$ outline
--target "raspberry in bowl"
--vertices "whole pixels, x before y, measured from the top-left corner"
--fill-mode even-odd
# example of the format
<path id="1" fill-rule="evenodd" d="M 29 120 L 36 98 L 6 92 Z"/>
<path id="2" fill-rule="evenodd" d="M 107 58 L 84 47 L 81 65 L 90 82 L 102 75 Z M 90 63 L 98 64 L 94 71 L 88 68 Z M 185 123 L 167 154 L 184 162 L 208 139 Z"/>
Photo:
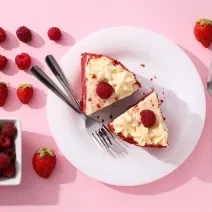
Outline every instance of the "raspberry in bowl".
<path id="1" fill-rule="evenodd" d="M 0 186 L 5 186 L 18 185 L 21 183 L 22 171 L 22 146 L 21 131 L 21 127 L 20 120 L 17 118 L 1 118 L 0 121 L 0 174 Z"/>

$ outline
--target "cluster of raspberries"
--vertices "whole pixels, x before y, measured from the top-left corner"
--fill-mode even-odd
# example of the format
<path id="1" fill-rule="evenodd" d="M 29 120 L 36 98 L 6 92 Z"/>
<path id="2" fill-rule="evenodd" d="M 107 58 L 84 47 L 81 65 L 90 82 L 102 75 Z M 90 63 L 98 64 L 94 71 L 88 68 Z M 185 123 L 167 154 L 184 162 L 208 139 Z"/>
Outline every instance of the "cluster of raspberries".
<path id="1" fill-rule="evenodd" d="M 15 176 L 16 172 L 15 161 L 16 163 L 16 158 L 15 143 L 14 143 L 17 132 L 17 130 L 13 123 L 7 123 L 1 128 L 0 139 L 0 177 L 2 177 L 11 178 Z"/>

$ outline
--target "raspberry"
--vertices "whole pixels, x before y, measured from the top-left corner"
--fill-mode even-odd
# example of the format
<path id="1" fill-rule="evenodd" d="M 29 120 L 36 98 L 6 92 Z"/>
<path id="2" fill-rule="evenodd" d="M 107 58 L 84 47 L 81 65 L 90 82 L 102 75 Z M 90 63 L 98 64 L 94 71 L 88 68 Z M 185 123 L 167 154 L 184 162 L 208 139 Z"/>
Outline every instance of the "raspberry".
<path id="1" fill-rule="evenodd" d="M 113 88 L 109 83 L 105 82 L 100 82 L 97 84 L 96 91 L 97 95 L 101 98 L 104 99 L 108 99 L 112 94 L 114 90 Z"/>
<path id="2" fill-rule="evenodd" d="M 8 59 L 4 56 L 0 55 L 0 70 L 3 70 L 6 66 L 8 62 Z"/>
<path id="3" fill-rule="evenodd" d="M 61 31 L 60 29 L 56 27 L 53 27 L 49 29 L 48 32 L 48 36 L 50 40 L 56 40 L 54 41 L 60 40 L 61 36 L 62 36 Z"/>
<path id="4" fill-rule="evenodd" d="M 15 59 L 16 65 L 17 65 L 19 69 L 24 70 L 28 69 L 30 67 L 31 63 L 31 57 L 26 53 L 22 53 L 18 55 L 17 55 Z"/>
<path id="5" fill-rule="evenodd" d="M 8 148 L 10 149 L 5 149 L 4 152 L 11 160 L 14 160 L 16 157 L 16 153 L 14 148 Z"/>
<path id="6" fill-rule="evenodd" d="M 8 167 L 3 170 L 3 175 L 4 177 L 13 178 L 11 177 L 15 176 L 16 172 L 16 169 L 14 165 L 12 164 L 11 163 Z"/>
<path id="7" fill-rule="evenodd" d="M 142 110 L 140 114 L 141 116 L 141 121 L 144 126 L 144 127 L 148 128 L 152 127 L 155 123 L 156 119 L 155 113 L 153 111 L 149 110 L 143 110 L 143 112 Z"/>
<path id="8" fill-rule="evenodd" d="M 0 27 L 0 42 L 2 42 L 6 40 L 6 34 L 4 29 Z"/>
<path id="9" fill-rule="evenodd" d="M 4 125 L 1 131 L 1 134 L 7 136 L 12 137 L 16 135 L 17 131 L 16 126 L 15 128 L 14 124 L 10 123 L 8 123 Z"/>
<path id="10" fill-rule="evenodd" d="M 1 135 L 3 136 L 0 136 L 0 147 L 4 149 L 9 148 L 11 145 L 11 141 L 9 137 L 5 136 Z"/>
<path id="11" fill-rule="evenodd" d="M 0 169 L 3 169 L 9 166 L 10 164 L 10 158 L 4 153 L 0 153 Z"/>
<path id="12" fill-rule="evenodd" d="M 6 102 L 8 95 L 8 87 L 6 83 L 4 82 L 0 82 L 0 107 L 4 106 L 5 102 Z"/>
<path id="13" fill-rule="evenodd" d="M 26 43 L 27 42 L 29 42 L 32 38 L 32 34 L 30 30 L 31 29 L 26 28 L 28 27 L 22 26 L 20 27 L 16 30 L 16 34 L 19 40 Z"/>

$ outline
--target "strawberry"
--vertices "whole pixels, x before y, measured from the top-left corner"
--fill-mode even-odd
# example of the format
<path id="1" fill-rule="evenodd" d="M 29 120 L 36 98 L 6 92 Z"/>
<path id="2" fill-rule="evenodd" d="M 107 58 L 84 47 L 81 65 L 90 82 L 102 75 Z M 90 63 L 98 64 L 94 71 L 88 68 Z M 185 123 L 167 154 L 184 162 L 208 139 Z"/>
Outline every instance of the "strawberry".
<path id="1" fill-rule="evenodd" d="M 146 110 L 148 109 L 141 111 L 140 115 L 141 117 L 141 121 L 144 126 L 144 127 L 148 128 L 152 127 L 155 123 L 156 121 L 156 117 L 154 112 L 150 110 Z"/>
<path id="2" fill-rule="evenodd" d="M 0 82 L 0 107 L 4 106 L 5 103 L 7 99 L 8 95 L 8 88 L 6 83 L 4 82 Z"/>
<path id="3" fill-rule="evenodd" d="M 96 91 L 97 95 L 101 98 L 104 99 L 108 99 L 112 94 L 114 90 L 113 88 L 109 83 L 105 82 L 100 82 L 97 84 Z"/>
<path id="4" fill-rule="evenodd" d="M 21 84 L 17 90 L 17 96 L 22 103 L 24 104 L 28 104 L 32 98 L 33 96 L 33 88 L 31 84 L 22 84 L 22 86 Z"/>
<path id="5" fill-rule="evenodd" d="M 34 155 L 32 161 L 33 168 L 36 173 L 41 177 L 46 179 L 50 177 L 52 173 L 55 168 L 56 164 L 56 157 L 55 153 L 53 149 L 45 148 L 41 148 L 37 150 Z"/>
<path id="6" fill-rule="evenodd" d="M 197 40 L 206 48 L 208 48 L 212 42 L 212 21 L 207 19 L 200 19 L 200 20 L 196 22 L 196 24 L 194 28 L 194 34 Z"/>

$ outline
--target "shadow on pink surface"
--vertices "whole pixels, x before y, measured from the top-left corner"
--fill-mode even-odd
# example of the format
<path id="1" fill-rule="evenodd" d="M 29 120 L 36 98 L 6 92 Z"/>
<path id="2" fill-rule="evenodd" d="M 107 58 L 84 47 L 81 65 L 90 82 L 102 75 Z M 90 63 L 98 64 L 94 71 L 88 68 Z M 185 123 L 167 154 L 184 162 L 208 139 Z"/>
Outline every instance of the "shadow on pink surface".
<path id="1" fill-rule="evenodd" d="M 32 32 L 32 39 L 28 44 L 33 47 L 36 48 L 41 48 L 45 43 L 44 39 L 37 33 L 35 31 L 31 30 Z"/>
<path id="2" fill-rule="evenodd" d="M 7 31 L 5 31 L 7 36 L 6 40 L 4 41 L 6 42 L 1 43 L 0 46 L 6 50 L 11 50 L 16 48 L 19 47 L 20 43 L 19 45 L 19 41 L 17 37 L 16 36 L 15 31 L 13 35 L 11 32 Z"/>
<path id="3" fill-rule="evenodd" d="M 8 88 L 8 97 L 6 102 L 4 106 L 3 105 L 4 110 L 9 112 L 18 110 L 22 105 L 22 104 L 17 97 L 16 93 L 17 89 L 18 88 L 15 88 L 9 85 Z"/>
<path id="4" fill-rule="evenodd" d="M 76 169 L 69 163 L 65 157 L 60 154 L 52 137 L 40 134 L 29 132 L 23 132 L 23 169 L 22 182 L 19 186 L 13 187 L 1 187 L 0 192 L 1 199 L 0 204 L 1 206 L 8 205 L 6 206 L 17 205 L 56 205 L 59 199 L 60 187 L 61 184 L 68 184 L 74 181 L 76 177 Z M 48 147 L 56 149 L 57 160 L 57 164 L 55 169 L 49 179 L 44 179 L 39 177 L 34 171 L 32 167 L 32 157 L 37 148 L 44 147 Z"/>
<path id="5" fill-rule="evenodd" d="M 34 92 L 33 97 L 29 104 L 29 108 L 30 107 L 34 109 L 39 109 L 43 108 L 46 104 L 46 93 L 42 90 L 36 87 L 34 87 Z"/>
<path id="6" fill-rule="evenodd" d="M 57 41 L 56 42 L 56 43 L 61 45 L 64 46 L 73 46 L 71 45 L 75 44 L 75 39 L 70 35 L 66 32 L 62 31 L 61 30 L 62 35 L 61 40 Z"/>
<path id="7" fill-rule="evenodd" d="M 10 76 L 17 74 L 19 71 L 18 67 L 17 66 L 13 60 L 9 59 L 8 58 L 8 63 L 4 71 L 3 70 L 3 74 Z"/>
<path id="8" fill-rule="evenodd" d="M 211 131 L 212 121 L 212 99 L 209 95 L 206 90 L 206 84 L 207 80 L 208 68 L 192 53 L 185 48 L 181 47 L 184 51 L 190 58 L 192 60 L 198 71 L 205 88 L 207 105 L 206 110 L 206 116 L 205 125 L 200 139 L 195 149 L 186 161 L 177 169 L 173 172 L 167 176 L 161 179 L 151 183 L 145 185 L 134 187 L 122 187 L 106 185 L 118 191 L 135 195 L 155 195 L 160 193 L 164 193 L 174 189 L 178 188 L 186 183 L 193 178 L 197 178 L 202 181 L 208 183 L 212 183 L 212 153 L 211 155 L 212 149 Z"/>

